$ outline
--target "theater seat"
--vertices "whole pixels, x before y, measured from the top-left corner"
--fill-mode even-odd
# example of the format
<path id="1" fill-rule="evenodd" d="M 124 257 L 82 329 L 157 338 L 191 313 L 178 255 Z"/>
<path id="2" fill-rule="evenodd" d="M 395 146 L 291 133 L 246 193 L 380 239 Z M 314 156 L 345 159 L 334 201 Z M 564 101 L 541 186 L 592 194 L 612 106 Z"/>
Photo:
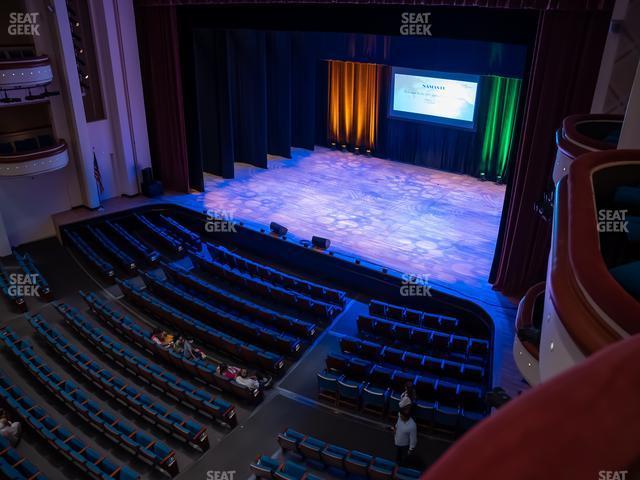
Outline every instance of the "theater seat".
<path id="1" fill-rule="evenodd" d="M 288 429 L 284 432 L 279 434 L 277 440 L 279 444 L 283 451 L 287 451 L 298 452 L 298 445 L 305 439 L 304 435 L 292 429 Z"/>
<path id="2" fill-rule="evenodd" d="M 396 464 L 388 460 L 376 457 L 375 457 L 369 466 L 368 472 L 370 480 L 392 480 L 394 472 L 396 468 Z"/>
<path id="3" fill-rule="evenodd" d="M 633 262 L 618 266 L 611 269 L 609 271 L 619 284 L 631 295 L 635 298 L 640 301 L 640 261 Z"/>
<path id="4" fill-rule="evenodd" d="M 324 371 L 317 374 L 318 386 L 318 396 L 334 402 L 338 401 L 338 382 L 341 376 L 327 371 Z"/>
<path id="5" fill-rule="evenodd" d="M 379 388 L 369 385 L 368 385 L 363 389 L 362 396 L 362 406 L 364 410 L 383 415 L 386 409 L 388 397 L 388 390 Z"/>
<path id="6" fill-rule="evenodd" d="M 313 437 L 307 436 L 298 444 L 298 450 L 302 456 L 308 459 L 316 460 L 321 461 L 321 452 L 326 445 L 326 443 Z"/>
<path id="7" fill-rule="evenodd" d="M 405 467 L 398 467 L 394 473 L 394 480 L 415 480 L 420 478 L 421 472 L 417 470 Z"/>
<path id="8" fill-rule="evenodd" d="M 255 460 L 250 466 L 251 471 L 259 478 L 266 478 L 270 479 L 275 471 L 279 468 L 279 462 L 265 455 L 262 455 Z"/>
<path id="9" fill-rule="evenodd" d="M 372 456 L 355 450 L 352 450 L 348 455 L 344 462 L 346 471 L 350 474 L 355 476 L 362 477 L 366 477 L 368 473 L 368 468 L 372 460 Z"/>
<path id="10" fill-rule="evenodd" d="M 330 444 L 328 444 L 325 449 L 321 453 L 321 459 L 328 467 L 332 467 L 337 469 L 344 470 L 346 465 L 344 463 L 345 459 L 349 453 L 349 450 Z"/>

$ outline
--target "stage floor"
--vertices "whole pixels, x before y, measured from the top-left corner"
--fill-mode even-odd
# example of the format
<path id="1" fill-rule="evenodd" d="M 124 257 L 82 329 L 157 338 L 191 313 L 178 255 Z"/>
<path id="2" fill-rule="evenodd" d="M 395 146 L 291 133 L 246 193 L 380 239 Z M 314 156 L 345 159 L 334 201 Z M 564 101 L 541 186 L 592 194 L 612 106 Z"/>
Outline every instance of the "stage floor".
<path id="1" fill-rule="evenodd" d="M 223 210 L 235 220 L 266 225 L 274 221 L 286 226 L 296 239 L 309 239 L 314 235 L 330 238 L 332 249 L 349 254 L 410 274 L 425 276 L 432 285 L 472 298 L 486 300 L 492 286 L 487 282 L 495 247 L 506 186 L 465 176 L 387 160 L 316 147 L 315 151 L 293 149 L 292 158 L 270 157 L 267 170 L 244 164 L 236 164 L 236 178 L 228 181 L 212 175 L 205 175 L 205 193 L 181 197 L 178 202 L 197 203 L 208 209 Z"/>

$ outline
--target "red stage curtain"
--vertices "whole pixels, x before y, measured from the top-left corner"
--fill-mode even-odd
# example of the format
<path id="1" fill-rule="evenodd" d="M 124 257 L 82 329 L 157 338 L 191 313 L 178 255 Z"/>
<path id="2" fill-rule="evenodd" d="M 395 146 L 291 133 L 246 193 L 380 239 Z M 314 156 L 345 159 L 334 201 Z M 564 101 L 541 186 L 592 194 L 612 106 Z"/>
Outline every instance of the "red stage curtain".
<path id="1" fill-rule="evenodd" d="M 550 244 L 551 226 L 534 212 L 533 207 L 548 187 L 556 153 L 555 132 L 566 115 L 589 112 L 609 23 L 610 13 L 601 11 L 570 12 L 560 11 L 543 11 L 541 15 L 535 47 L 532 70 L 528 86 L 520 138 L 516 158 L 510 168 L 511 179 L 507 190 L 500 236 L 497 244 L 491 278 L 494 287 L 508 295 L 519 297 L 531 286 L 545 278 Z"/>
<path id="2" fill-rule="evenodd" d="M 365 63 L 336 61 L 330 60 L 328 64 L 329 86 L 329 139 L 335 143 L 368 148 L 374 151 L 376 142 L 380 90 L 381 71 L 380 65 Z"/>
<path id="3" fill-rule="evenodd" d="M 146 8 L 136 11 L 137 26 L 140 51 L 141 67 L 144 80 L 145 102 L 154 176 L 163 182 L 165 188 L 181 192 L 189 192 L 189 182 L 188 161 L 184 115 L 181 72 L 176 7 Z"/>

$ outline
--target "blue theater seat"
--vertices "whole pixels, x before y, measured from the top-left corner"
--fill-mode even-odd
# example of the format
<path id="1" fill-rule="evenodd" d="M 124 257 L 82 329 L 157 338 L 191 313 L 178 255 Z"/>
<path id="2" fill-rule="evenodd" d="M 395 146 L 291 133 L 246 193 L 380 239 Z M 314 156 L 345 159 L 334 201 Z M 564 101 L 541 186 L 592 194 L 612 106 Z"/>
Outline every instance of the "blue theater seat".
<path id="1" fill-rule="evenodd" d="M 298 446 L 298 450 L 300 454 L 304 457 L 308 459 L 316 460 L 320 461 L 321 457 L 320 453 L 326 445 L 326 443 L 322 441 L 312 437 L 306 436 L 303 440 L 299 442 Z"/>
<path id="2" fill-rule="evenodd" d="M 391 480 L 395 471 L 396 467 L 396 463 L 379 457 L 375 457 L 371 462 L 368 469 L 368 475 L 371 480 Z"/>
<path id="3" fill-rule="evenodd" d="M 318 388 L 318 396 L 325 399 L 333 402 L 337 402 L 339 394 L 338 386 L 338 382 L 342 375 L 337 375 L 328 371 L 324 371 L 317 374 Z"/>
<path id="4" fill-rule="evenodd" d="M 362 407 L 365 411 L 369 411 L 383 415 L 386 411 L 389 393 L 387 389 L 383 389 L 368 385 L 363 388 L 362 395 Z"/>
<path id="5" fill-rule="evenodd" d="M 282 480 L 301 480 L 304 478 L 309 478 L 305 467 L 291 461 L 287 461 L 282 464 L 274 473 L 274 478 Z"/>
<path id="6" fill-rule="evenodd" d="M 360 382 L 355 381 L 344 378 L 338 379 L 338 404 L 340 405 L 345 404 L 354 408 L 359 408 L 360 402 L 360 396 L 364 385 Z"/>
<path id="7" fill-rule="evenodd" d="M 405 467 L 398 467 L 394 473 L 394 480 L 415 480 L 420 478 L 421 472 L 417 470 Z"/>
<path id="8" fill-rule="evenodd" d="M 300 453 L 298 447 L 301 442 L 305 439 L 304 435 L 290 428 L 283 432 L 278 435 L 278 442 L 281 447 L 284 451 L 289 451 L 297 453 Z"/>
<path id="9" fill-rule="evenodd" d="M 345 470 L 345 460 L 348 454 L 349 454 L 349 450 L 339 447 L 335 445 L 328 444 L 325 449 L 321 451 L 321 457 L 322 461 L 326 464 L 328 468 L 333 468 L 341 470 Z"/>
<path id="10" fill-rule="evenodd" d="M 347 456 L 344 461 L 345 468 L 348 473 L 355 476 L 360 477 L 367 477 L 369 465 L 371 464 L 373 457 L 370 455 L 354 450 L 352 450 Z"/>
<path id="11" fill-rule="evenodd" d="M 255 460 L 250 466 L 251 471 L 259 478 L 272 478 L 274 472 L 279 468 L 280 464 L 278 461 L 271 458 L 265 455 L 262 455 Z"/>

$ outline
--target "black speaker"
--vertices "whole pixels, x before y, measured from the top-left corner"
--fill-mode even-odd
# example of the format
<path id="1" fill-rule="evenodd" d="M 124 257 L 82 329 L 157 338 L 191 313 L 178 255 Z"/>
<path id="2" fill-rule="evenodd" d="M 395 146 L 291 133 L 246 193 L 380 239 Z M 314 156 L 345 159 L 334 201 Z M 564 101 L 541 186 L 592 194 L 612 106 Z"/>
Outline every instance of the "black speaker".
<path id="1" fill-rule="evenodd" d="M 270 225 L 270 230 L 274 233 L 279 236 L 284 236 L 287 234 L 288 230 L 287 228 L 275 222 L 271 222 Z"/>
<path id="2" fill-rule="evenodd" d="M 142 188 L 142 194 L 150 198 L 157 197 L 163 194 L 163 187 L 161 181 L 152 181 L 149 183 L 143 183 Z"/>
<path id="3" fill-rule="evenodd" d="M 312 238 L 312 243 L 314 247 L 325 250 L 329 248 L 331 241 L 325 238 L 314 236 Z"/>
<path id="4" fill-rule="evenodd" d="M 151 184 L 154 180 L 152 168 L 151 167 L 147 167 L 147 168 L 142 169 L 142 178 L 143 184 Z"/>

